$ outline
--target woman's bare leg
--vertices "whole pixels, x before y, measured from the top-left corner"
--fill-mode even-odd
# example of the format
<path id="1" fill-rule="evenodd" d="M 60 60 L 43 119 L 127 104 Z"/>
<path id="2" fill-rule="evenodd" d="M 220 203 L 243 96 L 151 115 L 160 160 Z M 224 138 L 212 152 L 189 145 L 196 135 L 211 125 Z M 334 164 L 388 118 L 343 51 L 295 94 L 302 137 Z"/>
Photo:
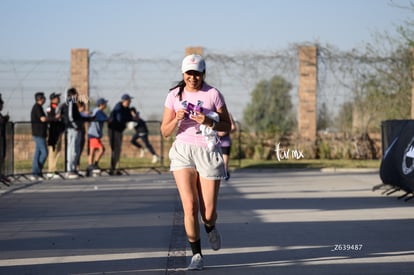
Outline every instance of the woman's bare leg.
<path id="1" fill-rule="evenodd" d="M 184 223 L 187 236 L 189 241 L 192 242 L 198 241 L 200 238 L 200 228 L 198 216 L 199 207 L 198 206 L 198 191 L 197 186 L 198 178 L 198 174 L 195 169 L 191 168 L 188 168 L 175 171 L 173 173 L 179 193 L 182 202 L 184 213 Z"/>

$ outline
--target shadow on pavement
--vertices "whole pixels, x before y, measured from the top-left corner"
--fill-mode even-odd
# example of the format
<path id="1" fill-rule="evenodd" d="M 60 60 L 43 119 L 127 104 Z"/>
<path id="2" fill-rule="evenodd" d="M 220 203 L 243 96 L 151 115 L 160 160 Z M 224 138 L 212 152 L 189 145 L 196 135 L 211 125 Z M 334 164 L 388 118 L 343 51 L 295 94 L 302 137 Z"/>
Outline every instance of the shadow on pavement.
<path id="1" fill-rule="evenodd" d="M 223 236 L 223 249 L 212 252 L 207 242 L 206 234 L 202 232 L 202 243 L 206 267 L 202 274 L 411 274 L 414 267 L 414 251 L 410 237 L 414 228 L 413 205 L 372 191 L 372 187 L 378 183 L 378 176 L 374 174 L 327 174 L 316 171 L 272 172 L 234 172 L 229 182 L 223 182 L 219 202 L 219 229 Z M 68 181 L 35 185 L 9 194 L 0 198 L 0 274 L 192 274 L 181 269 L 167 268 L 168 251 L 184 249 L 186 244 L 178 242 L 171 247 L 174 217 L 177 213 L 177 192 L 171 175 L 137 175 L 126 177 L 97 179 L 86 182 Z M 5 265 L 14 259 L 21 262 L 12 266 Z M 187 263 L 191 253 L 187 251 Z M 41 263 L 30 263 L 30 259 Z"/>

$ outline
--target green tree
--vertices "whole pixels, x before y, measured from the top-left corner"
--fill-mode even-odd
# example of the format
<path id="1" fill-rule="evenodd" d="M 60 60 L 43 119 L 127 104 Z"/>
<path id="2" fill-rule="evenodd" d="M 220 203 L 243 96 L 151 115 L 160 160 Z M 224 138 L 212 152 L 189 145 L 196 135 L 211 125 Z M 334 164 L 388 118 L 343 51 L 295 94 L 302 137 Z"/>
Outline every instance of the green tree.
<path id="1" fill-rule="evenodd" d="M 364 96 L 361 104 L 357 104 L 356 106 L 358 114 L 362 115 L 364 122 L 364 127 L 363 132 L 378 131 L 380 130 L 381 121 L 393 119 L 409 119 L 411 114 L 411 82 L 409 74 L 410 70 L 410 65 L 404 57 L 405 56 L 409 59 L 409 55 L 402 53 L 405 51 L 399 52 L 399 58 L 394 60 L 393 64 L 388 64 L 388 70 L 378 70 L 374 76 L 372 76 L 363 83 L 362 87 L 364 90 Z"/>
<path id="2" fill-rule="evenodd" d="M 332 123 L 331 115 L 329 111 L 325 102 L 323 102 L 318 112 L 317 121 L 317 130 L 324 130 L 330 127 Z"/>
<path id="3" fill-rule="evenodd" d="M 348 75 L 347 79 L 351 79 L 352 84 L 348 86 L 352 92 L 352 112 L 349 108 L 349 103 L 343 106 L 342 111 L 352 115 L 341 114 L 345 117 L 340 122 L 339 128 L 365 133 L 380 130 L 381 121 L 392 119 L 409 119 L 411 116 L 411 90 L 413 58 L 410 46 L 414 38 L 413 23 L 406 22 L 406 24 L 398 29 L 400 35 L 395 37 L 391 36 L 387 33 L 374 33 L 375 43 L 367 44 L 364 49 L 354 50 L 347 55 L 351 58 L 344 59 L 343 64 L 340 68 L 345 69 Z M 353 123 L 350 128 L 349 122 L 350 118 Z"/>
<path id="4" fill-rule="evenodd" d="M 399 26 L 397 30 L 398 32 L 408 45 L 410 47 L 414 47 L 414 20 L 410 19 L 412 20 L 405 20 L 404 24 L 401 26 Z M 414 4 L 411 0 L 410 3 L 406 5 L 399 5 L 393 2 L 393 6 L 400 9 L 408 10 L 412 12 L 414 12 Z"/>
<path id="5" fill-rule="evenodd" d="M 294 123 L 294 117 L 292 114 L 292 106 L 291 97 L 289 93 L 292 88 L 292 84 L 287 81 L 282 77 L 277 75 L 268 80 L 263 80 L 258 83 L 251 94 L 251 100 L 244 110 L 244 121 L 250 130 L 259 133 L 273 133 L 284 134 L 292 130 Z"/>
<path id="6" fill-rule="evenodd" d="M 335 119 L 335 125 L 340 131 L 344 132 L 349 133 L 352 131 L 353 116 L 353 106 L 354 106 L 353 102 L 347 102 L 343 103 L 339 110 L 339 112 Z"/>
<path id="7" fill-rule="evenodd" d="M 412 56 L 410 48 L 401 39 L 392 38 L 385 34 L 383 35 L 378 35 L 378 41 L 383 42 L 376 44 L 387 47 L 387 49 L 382 49 L 378 46 L 368 45 L 366 49 L 367 55 L 370 59 L 367 63 L 367 70 L 359 78 L 355 83 L 353 91 L 354 93 L 354 122 L 358 122 L 355 129 L 362 132 L 379 131 L 380 129 L 381 121 L 392 119 L 409 119 L 411 115 L 411 84 Z"/>

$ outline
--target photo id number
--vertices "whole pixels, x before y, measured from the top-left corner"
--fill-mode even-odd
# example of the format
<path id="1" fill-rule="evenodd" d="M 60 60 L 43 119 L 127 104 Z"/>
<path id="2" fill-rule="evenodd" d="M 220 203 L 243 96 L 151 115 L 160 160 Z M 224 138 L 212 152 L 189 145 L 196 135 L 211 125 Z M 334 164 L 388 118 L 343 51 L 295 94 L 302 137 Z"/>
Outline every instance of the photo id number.
<path id="1" fill-rule="evenodd" d="M 363 245 L 361 244 L 335 244 L 332 250 L 330 251 L 361 251 L 363 247 Z"/>

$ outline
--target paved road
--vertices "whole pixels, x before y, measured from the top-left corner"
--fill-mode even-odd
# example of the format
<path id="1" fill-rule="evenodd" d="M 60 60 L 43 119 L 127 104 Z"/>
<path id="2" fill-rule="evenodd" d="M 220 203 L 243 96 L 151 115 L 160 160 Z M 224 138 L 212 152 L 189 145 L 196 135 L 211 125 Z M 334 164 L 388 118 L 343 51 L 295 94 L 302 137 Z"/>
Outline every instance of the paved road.
<path id="1" fill-rule="evenodd" d="M 182 224 L 182 215 L 174 183 L 170 174 L 140 174 L 129 176 L 92 178 L 77 180 L 58 180 L 26 184 L 19 183 L 8 189 L 2 189 L 0 199 L 0 274 L 190 274 L 194 273 L 209 274 L 413 274 L 414 266 L 413 230 L 414 226 L 414 200 L 405 202 L 396 198 L 403 193 L 395 193 L 389 196 L 382 195 L 382 190 L 373 192 L 372 187 L 380 183 L 377 173 L 327 173 L 303 170 L 299 171 L 252 171 L 234 172 L 230 181 L 222 184 L 219 208 L 219 228 L 223 236 L 223 248 L 215 253 L 207 247 L 206 234 L 202 234 L 206 269 L 201 272 L 187 272 L 180 268 L 187 265 L 190 257 Z"/>

